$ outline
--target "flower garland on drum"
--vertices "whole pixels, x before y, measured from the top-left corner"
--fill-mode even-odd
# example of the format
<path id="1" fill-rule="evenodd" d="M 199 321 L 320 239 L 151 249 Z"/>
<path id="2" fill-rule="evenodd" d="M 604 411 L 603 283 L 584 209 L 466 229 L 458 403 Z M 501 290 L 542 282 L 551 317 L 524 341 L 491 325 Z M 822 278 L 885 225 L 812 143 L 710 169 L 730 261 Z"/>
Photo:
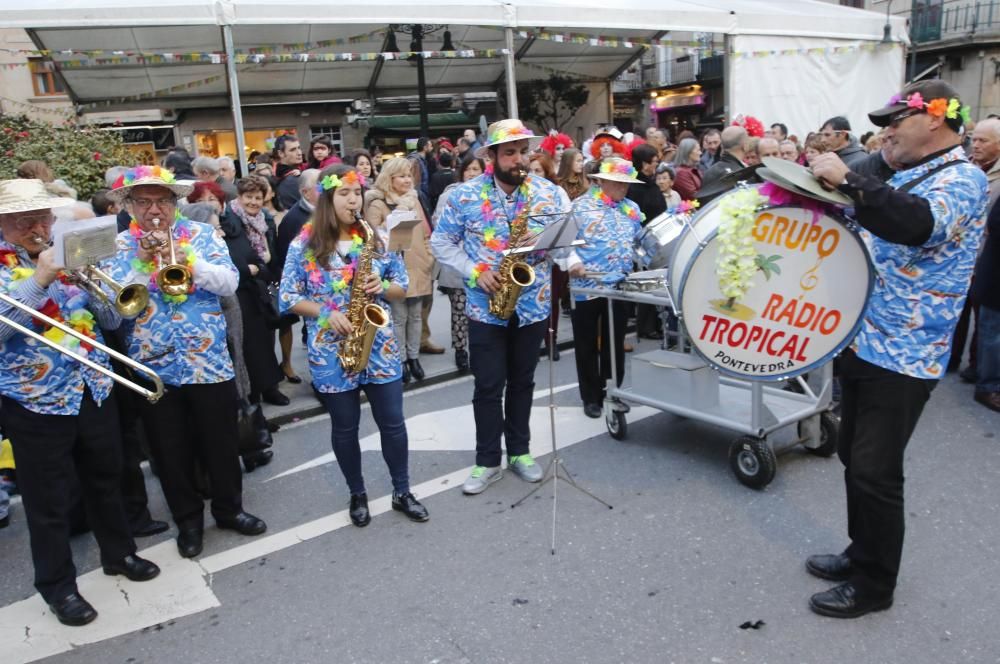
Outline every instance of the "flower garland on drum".
<path id="1" fill-rule="evenodd" d="M 95 327 L 96 323 L 93 313 L 85 307 L 87 300 L 85 292 L 71 281 L 70 277 L 64 272 L 60 271 L 57 278 L 65 287 L 67 298 L 65 308 L 69 313 L 65 318 L 58 304 L 49 297 L 38 310 L 40 313 L 68 326 L 74 330 L 91 339 L 96 339 Z M 93 347 L 73 336 L 54 326 L 48 326 L 42 321 L 33 318 L 34 323 L 38 328 L 46 327 L 42 333 L 47 338 L 70 350 L 79 349 L 84 356 Z M 11 269 L 12 275 L 11 286 L 32 276 L 35 272 L 34 268 L 21 266 L 19 258 L 13 249 L 0 248 L 0 263 Z"/>
<path id="2" fill-rule="evenodd" d="M 501 253 L 508 248 L 509 240 L 498 237 L 498 229 L 496 223 L 497 216 L 490 199 L 490 192 L 493 187 L 493 164 L 488 164 L 483 176 L 483 182 L 480 190 L 481 212 L 485 226 L 483 231 L 484 245 L 492 251 Z M 518 188 L 518 198 L 514 211 L 513 222 L 509 231 L 509 236 L 522 231 L 515 228 L 513 224 L 527 224 L 527 219 L 521 221 L 523 212 L 528 203 L 529 188 L 527 178 Z M 491 269 L 490 265 L 484 262 L 480 262 L 473 268 L 472 273 L 467 282 L 471 288 L 475 288 L 479 277 L 483 273 Z"/>
<path id="3" fill-rule="evenodd" d="M 164 301 L 174 304 L 180 304 L 186 301 L 189 295 L 195 291 L 195 286 L 192 278 L 188 293 L 174 296 L 161 292 L 157 284 L 156 275 L 160 269 L 155 260 L 143 261 L 136 257 L 132 259 L 131 266 L 137 272 L 149 275 L 147 287 L 151 293 L 158 292 Z M 196 256 L 191 245 L 191 230 L 184 225 L 176 225 L 176 233 L 175 252 L 186 264 L 193 274 Z M 140 239 L 146 235 L 139 225 L 137 221 L 133 218 L 129 225 L 129 233 L 138 246 Z M 179 222 L 182 217 L 179 211 L 175 211 L 175 222 Z M 174 233 L 174 229 L 168 229 L 168 232 Z"/>
<path id="4" fill-rule="evenodd" d="M 758 269 L 757 254 L 752 233 L 756 222 L 756 211 L 767 201 L 755 188 L 739 188 L 720 200 L 721 219 L 717 234 L 719 248 L 716 264 L 716 274 L 721 293 L 729 300 L 722 306 L 727 309 L 732 309 L 737 300 L 745 295 L 752 285 L 752 278 Z"/>

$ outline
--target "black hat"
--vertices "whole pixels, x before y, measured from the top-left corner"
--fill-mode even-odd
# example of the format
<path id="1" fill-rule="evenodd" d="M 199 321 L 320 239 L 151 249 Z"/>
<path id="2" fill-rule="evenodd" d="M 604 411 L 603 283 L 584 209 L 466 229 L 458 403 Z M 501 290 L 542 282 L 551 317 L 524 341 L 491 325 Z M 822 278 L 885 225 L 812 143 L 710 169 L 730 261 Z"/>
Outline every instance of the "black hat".
<path id="1" fill-rule="evenodd" d="M 947 100 L 958 97 L 958 93 L 950 84 L 938 79 L 931 80 L 919 81 L 906 86 L 901 93 L 893 97 L 888 105 L 880 109 L 871 112 L 867 115 L 872 123 L 880 127 L 886 127 L 891 123 L 895 115 L 909 108 L 907 98 L 918 91 L 925 102 L 940 98 Z M 957 131 L 961 126 L 961 121 L 956 119 L 954 123 L 951 121 L 947 122 L 951 128 Z"/>

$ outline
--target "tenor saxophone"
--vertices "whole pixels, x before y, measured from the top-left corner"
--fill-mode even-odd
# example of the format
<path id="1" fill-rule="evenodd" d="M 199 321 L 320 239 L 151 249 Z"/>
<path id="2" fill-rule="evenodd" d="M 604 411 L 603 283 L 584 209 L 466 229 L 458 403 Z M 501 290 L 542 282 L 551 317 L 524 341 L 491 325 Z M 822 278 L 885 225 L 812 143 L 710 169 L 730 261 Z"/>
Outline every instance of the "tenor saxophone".
<path id="1" fill-rule="evenodd" d="M 494 316 L 503 320 L 508 320 L 513 314 L 516 308 L 517 301 L 524 289 L 534 283 L 536 277 L 535 272 L 531 265 L 524 261 L 518 259 L 515 254 L 508 252 L 504 256 L 498 269 L 498 275 L 501 283 L 499 289 L 494 292 L 489 301 L 489 313 Z M 509 249 L 516 248 L 528 229 L 527 218 L 529 206 L 525 205 L 521 218 L 515 219 L 511 226 L 510 239 L 508 245 Z"/>
<path id="2" fill-rule="evenodd" d="M 372 296 L 364 291 L 366 278 L 372 271 L 372 262 L 375 249 L 375 239 L 374 232 L 367 222 L 356 212 L 357 223 L 363 228 L 366 238 L 355 267 L 351 285 L 350 301 L 347 315 L 352 327 L 351 333 L 345 338 L 337 355 L 345 372 L 351 374 L 361 372 L 367 367 L 374 340 L 378 329 L 388 326 L 389 316 L 384 307 L 372 301 Z"/>

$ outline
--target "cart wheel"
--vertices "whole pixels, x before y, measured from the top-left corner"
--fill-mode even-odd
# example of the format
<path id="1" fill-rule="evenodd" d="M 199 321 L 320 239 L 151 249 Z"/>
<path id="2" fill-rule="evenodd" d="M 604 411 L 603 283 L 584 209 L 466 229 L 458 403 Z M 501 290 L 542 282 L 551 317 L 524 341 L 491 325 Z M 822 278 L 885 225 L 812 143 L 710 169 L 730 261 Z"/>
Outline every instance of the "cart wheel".
<path id="1" fill-rule="evenodd" d="M 620 411 L 609 410 L 606 416 L 606 423 L 608 431 L 612 438 L 621 441 L 627 437 L 627 422 L 625 413 Z"/>
<path id="2" fill-rule="evenodd" d="M 823 457 L 828 457 L 833 455 L 837 451 L 840 422 L 839 418 L 831 411 L 824 411 L 820 416 L 820 444 L 815 447 L 806 447 L 807 451 L 812 454 Z"/>
<path id="3" fill-rule="evenodd" d="M 730 448 L 729 458 L 731 467 L 738 480 L 746 486 L 757 489 L 763 488 L 773 480 L 776 470 L 776 458 L 773 451 L 765 439 L 752 436 L 743 436 L 733 442 Z"/>

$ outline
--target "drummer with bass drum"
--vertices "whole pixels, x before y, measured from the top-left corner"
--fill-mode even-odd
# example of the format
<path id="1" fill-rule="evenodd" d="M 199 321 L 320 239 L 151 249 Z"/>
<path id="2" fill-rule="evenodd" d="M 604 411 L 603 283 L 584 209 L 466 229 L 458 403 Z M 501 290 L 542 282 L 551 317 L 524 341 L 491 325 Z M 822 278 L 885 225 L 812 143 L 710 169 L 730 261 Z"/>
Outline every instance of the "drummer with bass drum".
<path id="1" fill-rule="evenodd" d="M 572 213 L 579 229 L 577 239 L 584 240 L 586 244 L 575 248 L 566 260 L 572 288 L 591 288 L 617 285 L 631 271 L 636 239 L 641 230 L 643 216 L 637 205 L 626 197 L 629 184 L 642 183 L 633 164 L 621 158 L 604 159 L 598 170 L 590 176 L 598 183 L 572 203 Z M 600 418 L 606 383 L 611 376 L 611 349 L 615 351 L 616 382 L 620 387 L 624 373 L 624 341 L 627 318 L 627 303 L 616 299 L 611 306 L 616 336 L 610 344 L 608 298 L 574 294 L 575 304 L 572 316 L 576 363 L 581 397 L 587 417 Z"/>

